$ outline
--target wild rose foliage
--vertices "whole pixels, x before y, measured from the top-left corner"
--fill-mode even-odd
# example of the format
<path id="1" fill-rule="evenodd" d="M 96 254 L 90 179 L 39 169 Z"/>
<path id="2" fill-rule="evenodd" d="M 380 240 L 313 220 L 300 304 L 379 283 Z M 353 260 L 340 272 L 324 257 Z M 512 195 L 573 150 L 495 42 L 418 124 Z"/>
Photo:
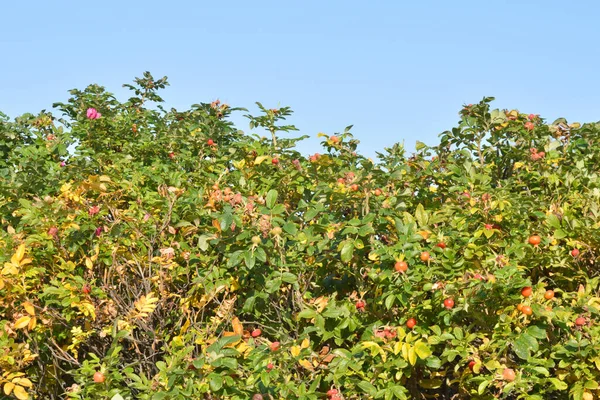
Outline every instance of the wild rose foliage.
<path id="1" fill-rule="evenodd" d="M 491 97 L 462 108 L 458 126 L 440 135 L 440 144 L 431 148 L 418 142 L 416 154 L 407 155 L 400 144 L 382 151 L 376 163 L 358 154 L 350 129 L 323 138 L 323 149 L 308 158 L 295 151 L 294 126 L 283 123 L 292 110 L 260 107 L 261 116 L 248 115 L 252 130 L 265 129 L 267 138 L 238 131 L 227 119 L 236 109 L 217 101 L 181 111 L 162 107 L 158 91 L 168 83 L 147 73 L 129 86 L 133 97 L 122 103 L 98 85 L 72 91 L 70 100 L 55 105 L 59 112 L 0 119 L 0 385 L 6 398 L 81 399 L 421 399 L 590 399 L 598 395 L 600 372 L 598 268 L 600 249 L 600 125 L 545 121 L 537 115 L 490 109 Z"/>

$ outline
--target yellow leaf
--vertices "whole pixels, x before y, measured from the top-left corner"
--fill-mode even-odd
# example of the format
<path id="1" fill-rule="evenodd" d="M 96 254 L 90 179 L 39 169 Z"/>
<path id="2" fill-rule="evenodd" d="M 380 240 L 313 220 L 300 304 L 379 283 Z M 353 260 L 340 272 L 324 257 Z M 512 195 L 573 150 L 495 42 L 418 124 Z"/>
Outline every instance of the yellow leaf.
<path id="1" fill-rule="evenodd" d="M 371 341 L 366 341 L 362 343 L 362 345 L 364 349 L 370 349 L 372 357 L 373 356 L 375 356 L 379 354 L 384 362 L 386 361 L 387 357 L 387 356 L 384 350 L 380 347 L 378 343 Z"/>
<path id="2" fill-rule="evenodd" d="M 33 385 L 31 381 L 27 378 L 19 378 L 15 383 L 24 387 L 31 388 Z"/>
<path id="3" fill-rule="evenodd" d="M 7 382 L 6 384 L 5 382 L 4 389 L 3 387 L 5 395 L 9 396 L 14 388 L 15 386 L 15 384 L 11 382 Z"/>
<path id="4" fill-rule="evenodd" d="M 190 325 L 190 319 L 188 318 L 184 324 L 182 326 L 180 331 L 180 335 L 183 335 L 188 329 Z"/>
<path id="5" fill-rule="evenodd" d="M 16 398 L 20 400 L 26 400 L 30 397 L 29 396 L 24 387 L 17 385 L 16 385 L 14 389 L 13 393 Z"/>
<path id="6" fill-rule="evenodd" d="M 395 355 L 397 355 L 402 351 L 402 347 L 403 343 L 398 341 L 394 345 L 393 351 Z"/>
<path id="7" fill-rule="evenodd" d="M 94 321 L 96 317 L 94 305 L 88 301 L 82 301 L 80 304 L 74 303 L 73 306 L 77 306 L 81 311 L 84 315 L 88 316 L 89 315 Z"/>
<path id="8" fill-rule="evenodd" d="M 35 310 L 33 304 L 29 302 L 25 302 L 24 301 L 23 306 L 28 314 L 35 316 Z"/>
<path id="9" fill-rule="evenodd" d="M 80 230 L 80 226 L 78 224 L 74 223 L 71 223 L 69 224 L 64 228 L 67 229 Z"/>
<path id="10" fill-rule="evenodd" d="M 417 355 L 414 347 L 411 347 L 408 351 L 408 360 L 410 364 L 414 366 L 416 363 L 417 359 Z"/>
<path id="11" fill-rule="evenodd" d="M 86 267 L 91 270 L 92 268 L 93 270 L 93 264 L 92 260 L 88 257 L 86 257 L 85 260 Z"/>
<path id="12" fill-rule="evenodd" d="M 29 324 L 31 318 L 28 316 L 23 316 L 18 319 L 17 320 L 14 325 L 14 329 L 21 329 L 25 327 Z"/>
<path id="13" fill-rule="evenodd" d="M 402 348 L 402 355 L 405 360 L 408 360 L 408 352 L 410 348 L 410 345 L 407 343 L 403 343 Z"/>
<path id="14" fill-rule="evenodd" d="M 233 166 L 237 169 L 243 169 L 243 168 L 245 165 L 245 160 L 243 159 L 239 161 L 234 161 L 232 162 Z"/>
<path id="15" fill-rule="evenodd" d="M 33 330 L 35 328 L 36 324 L 36 319 L 34 316 L 32 319 L 31 317 L 30 323 L 29 321 L 28 328 L 29 330 Z"/>
<path id="16" fill-rule="evenodd" d="M 432 353 L 430 349 L 422 340 L 418 340 L 415 344 L 414 348 L 417 355 L 420 359 L 425 359 L 429 357 Z"/>
<path id="17" fill-rule="evenodd" d="M 2 274 L 7 275 L 15 275 L 18 273 L 18 269 L 16 265 L 12 263 L 8 263 L 8 262 L 4 264 L 4 267 L 2 271 Z"/>
<path id="18" fill-rule="evenodd" d="M 239 283 L 239 281 L 237 279 L 232 277 L 231 280 L 230 291 L 233 292 L 239 289 L 241 286 Z"/>
<path id="19" fill-rule="evenodd" d="M 0 278 L 0 290 L 4 288 L 5 284 L 4 285 L 4 280 Z"/>
<path id="20" fill-rule="evenodd" d="M 427 240 L 431 232 L 429 231 L 418 231 L 420 232 L 416 232 L 423 237 L 423 239 Z"/>
<path id="21" fill-rule="evenodd" d="M 295 345 L 291 347 L 290 352 L 293 357 L 297 357 L 300 353 L 301 352 L 301 348 L 299 346 Z"/>
<path id="22" fill-rule="evenodd" d="M 304 360 L 299 360 L 299 364 L 303 367 L 311 371 L 315 369 L 314 368 L 311 363 L 307 360 L 303 359 Z"/>
<path id="23" fill-rule="evenodd" d="M 21 244 L 18 248 L 16 252 L 11 259 L 11 262 L 18 265 L 23 258 L 25 253 L 25 244 Z"/>
<path id="24" fill-rule="evenodd" d="M 313 302 L 316 307 L 317 312 L 320 313 L 322 312 L 327 305 L 328 303 L 328 298 L 323 296 L 319 296 L 321 297 L 316 298 Z"/>
<path id="25" fill-rule="evenodd" d="M 237 335 L 242 336 L 243 334 L 243 326 L 237 317 L 234 317 L 232 321 L 233 330 L 236 336 Z"/>
<path id="26" fill-rule="evenodd" d="M 301 346 L 301 348 L 304 349 L 308 348 L 310 345 L 310 340 L 307 338 L 306 338 L 302 341 Z"/>
<path id="27" fill-rule="evenodd" d="M 265 161 L 265 160 L 269 158 L 269 156 L 257 156 L 254 161 L 254 165 L 258 165 Z"/>
<path id="28" fill-rule="evenodd" d="M 244 354 L 244 357 L 248 356 L 247 355 L 252 349 L 244 340 L 240 341 L 236 348 L 239 353 Z"/>

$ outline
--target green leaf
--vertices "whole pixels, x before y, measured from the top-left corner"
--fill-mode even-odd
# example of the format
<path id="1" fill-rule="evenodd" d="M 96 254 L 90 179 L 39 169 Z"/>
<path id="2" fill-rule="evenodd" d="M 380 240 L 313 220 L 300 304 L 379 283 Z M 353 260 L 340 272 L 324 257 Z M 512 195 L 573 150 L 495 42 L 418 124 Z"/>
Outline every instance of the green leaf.
<path id="1" fill-rule="evenodd" d="M 549 380 L 557 390 L 562 391 L 567 389 L 568 387 L 567 383 L 563 381 L 556 378 L 548 378 L 548 382 Z"/>
<path id="2" fill-rule="evenodd" d="M 480 395 L 482 395 L 487 387 L 491 382 L 489 380 L 485 380 L 481 382 L 478 387 L 477 392 Z"/>
<path id="3" fill-rule="evenodd" d="M 388 310 L 391 309 L 392 306 L 396 299 L 396 296 L 393 294 L 392 294 L 388 296 L 385 301 L 385 305 Z"/>
<path id="4" fill-rule="evenodd" d="M 297 228 L 295 224 L 291 222 L 290 222 L 283 225 L 283 230 L 289 234 L 294 235 L 298 232 Z"/>
<path id="5" fill-rule="evenodd" d="M 269 293 L 273 293 L 279 290 L 281 286 L 282 282 L 282 278 L 277 278 L 273 279 L 268 279 L 265 285 L 265 290 Z"/>
<path id="6" fill-rule="evenodd" d="M 545 328 L 536 325 L 532 325 L 527 328 L 526 332 L 533 337 L 539 339 L 547 339 L 547 332 Z"/>
<path id="7" fill-rule="evenodd" d="M 310 319 L 314 318 L 317 314 L 316 310 L 307 308 L 298 313 L 298 318 Z"/>
<path id="8" fill-rule="evenodd" d="M 576 382 L 571 388 L 569 392 L 573 400 L 582 400 L 583 396 L 584 390 L 583 386 L 581 382 Z"/>
<path id="9" fill-rule="evenodd" d="M 406 389 L 403 387 L 399 385 L 395 385 L 388 388 L 388 390 L 397 398 L 402 400 L 406 400 L 407 398 L 406 393 Z"/>
<path id="10" fill-rule="evenodd" d="M 360 236 L 365 236 L 369 234 L 371 234 L 375 232 L 373 228 L 370 224 L 366 224 L 368 225 L 364 225 L 359 229 L 358 234 Z"/>
<path id="11" fill-rule="evenodd" d="M 244 261 L 248 269 L 252 269 L 253 268 L 255 264 L 255 260 L 254 253 L 251 251 L 245 251 L 244 254 Z"/>
<path id="12" fill-rule="evenodd" d="M 211 390 L 215 391 L 219 391 L 222 388 L 223 384 L 223 380 L 222 376 L 215 373 L 211 373 L 208 377 L 209 379 L 209 383 Z"/>
<path id="13" fill-rule="evenodd" d="M 288 272 L 284 272 L 286 273 L 283 273 L 281 278 L 283 282 L 290 283 L 292 284 L 297 282 L 297 277 L 295 274 Z"/>
<path id="14" fill-rule="evenodd" d="M 414 348 L 417 355 L 420 359 L 425 359 L 431 356 L 432 352 L 429 347 L 425 343 L 420 340 L 415 343 Z"/>
<path id="15" fill-rule="evenodd" d="M 426 360 L 425 363 L 429 368 L 434 369 L 440 369 L 442 365 L 442 364 L 441 360 L 437 357 L 433 356 L 429 356 Z"/>
<path id="16" fill-rule="evenodd" d="M 377 393 L 377 389 L 369 382 L 365 381 L 362 381 L 358 383 L 358 386 L 366 393 L 371 396 L 373 396 Z"/>
<path id="17" fill-rule="evenodd" d="M 208 235 L 204 234 L 206 235 L 201 235 L 198 239 L 198 248 L 203 251 L 206 251 L 208 248 L 209 247 L 208 240 L 212 239 L 213 237 L 212 235 Z"/>
<path id="18" fill-rule="evenodd" d="M 561 228 L 561 224 L 560 221 L 556 215 L 552 214 L 550 214 L 547 218 L 547 224 L 551 227 L 555 229 L 559 229 Z"/>
<path id="19" fill-rule="evenodd" d="M 584 388 L 586 389 L 593 390 L 597 390 L 599 386 L 598 382 L 597 382 L 593 380 L 589 380 L 584 384 Z"/>
<path id="20" fill-rule="evenodd" d="M 526 360 L 530 357 L 530 351 L 536 352 L 539 347 L 536 339 L 528 334 L 523 332 L 517 339 L 514 343 L 514 347 L 515 353 L 519 358 Z"/>
<path id="21" fill-rule="evenodd" d="M 427 212 L 424 208 L 422 204 L 418 204 L 416 208 L 415 215 L 415 217 L 420 227 L 424 227 L 427 226 L 429 219 L 428 213 Z"/>
<path id="22" fill-rule="evenodd" d="M 343 262 L 347 262 L 351 260 L 353 255 L 354 248 L 354 244 L 353 242 L 348 240 L 348 241 L 344 242 L 341 249 L 341 259 Z"/>
<path id="23" fill-rule="evenodd" d="M 272 189 L 267 193 L 266 200 L 266 206 L 270 209 L 272 209 L 276 203 L 277 201 L 278 194 L 277 190 L 273 189 Z"/>
<path id="24" fill-rule="evenodd" d="M 568 235 L 565 231 L 561 229 L 556 229 L 554 233 L 554 238 L 558 239 L 562 239 L 568 236 Z"/>

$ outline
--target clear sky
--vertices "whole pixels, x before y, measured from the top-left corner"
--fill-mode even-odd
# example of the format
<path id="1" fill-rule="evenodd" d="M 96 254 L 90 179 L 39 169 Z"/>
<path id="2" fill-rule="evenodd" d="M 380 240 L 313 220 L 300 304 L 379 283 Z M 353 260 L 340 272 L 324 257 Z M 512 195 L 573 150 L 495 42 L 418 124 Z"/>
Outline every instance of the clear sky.
<path id="1" fill-rule="evenodd" d="M 126 92 L 120 86 L 147 70 L 158 76 L 168 75 L 171 85 L 163 94 L 167 105 L 181 110 L 196 102 L 209 102 L 218 98 L 231 105 L 247 107 L 255 112 L 254 101 L 259 101 L 269 108 L 288 105 L 296 112 L 289 121 L 312 138 L 299 147 L 306 155 L 319 150 L 318 132 L 333 134 L 352 124 L 362 153 L 371 156 L 391 144 L 404 141 L 411 151 L 417 139 L 435 145 L 439 133 L 456 125 L 461 105 L 478 101 L 485 96 L 495 96 L 497 108 L 515 108 L 551 119 L 563 116 L 571 122 L 600 121 L 600 28 L 598 22 L 600 3 L 596 1 L 539 0 L 535 1 L 384 1 L 370 0 L 236 1 L 165 1 L 109 0 L 93 2 L 24 0 L 3 2 L 0 14 L 0 110 L 11 116 L 51 108 L 52 102 L 67 100 L 67 90 L 98 82 L 124 99 Z M 247 122 L 241 116 L 234 119 L 242 130 L 248 130 Z"/>

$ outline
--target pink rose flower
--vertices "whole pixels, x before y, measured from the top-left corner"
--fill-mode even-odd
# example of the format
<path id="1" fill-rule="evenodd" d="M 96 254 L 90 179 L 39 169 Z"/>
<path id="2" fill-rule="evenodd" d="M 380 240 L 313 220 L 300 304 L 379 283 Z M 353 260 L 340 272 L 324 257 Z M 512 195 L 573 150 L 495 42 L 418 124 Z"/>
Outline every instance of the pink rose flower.
<path id="1" fill-rule="evenodd" d="M 87 118 L 90 119 L 97 119 L 101 117 L 101 113 L 100 113 L 94 108 L 88 108 L 87 111 Z"/>

